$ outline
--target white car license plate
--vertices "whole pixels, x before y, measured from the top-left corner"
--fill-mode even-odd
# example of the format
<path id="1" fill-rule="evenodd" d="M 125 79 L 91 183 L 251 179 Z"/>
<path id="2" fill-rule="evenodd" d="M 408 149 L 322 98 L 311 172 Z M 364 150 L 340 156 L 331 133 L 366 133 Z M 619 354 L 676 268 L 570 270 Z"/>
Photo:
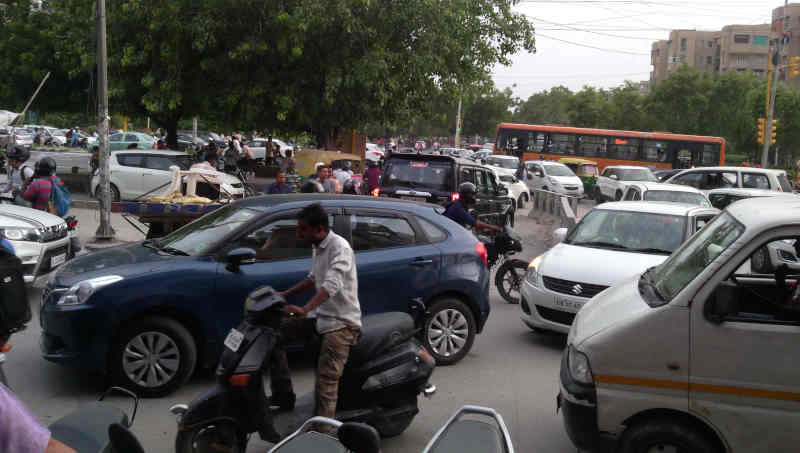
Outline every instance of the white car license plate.
<path id="1" fill-rule="evenodd" d="M 556 298 L 554 304 L 557 308 L 558 307 L 569 309 L 577 311 L 582 307 L 583 303 L 574 301 L 567 299 Z"/>
<path id="2" fill-rule="evenodd" d="M 244 337 L 244 334 L 235 329 L 232 328 L 225 340 L 224 345 L 229 349 L 234 352 L 238 351 L 239 347 L 240 347 Z"/>
<path id="3" fill-rule="evenodd" d="M 50 268 L 54 268 L 62 264 L 66 261 L 66 254 L 62 254 L 54 256 L 51 259 Z"/>

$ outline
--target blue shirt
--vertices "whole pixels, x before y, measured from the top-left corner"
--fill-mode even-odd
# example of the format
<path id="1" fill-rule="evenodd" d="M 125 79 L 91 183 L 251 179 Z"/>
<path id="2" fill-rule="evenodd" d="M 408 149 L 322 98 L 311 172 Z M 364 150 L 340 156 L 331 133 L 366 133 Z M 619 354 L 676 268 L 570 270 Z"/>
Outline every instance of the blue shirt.
<path id="1" fill-rule="evenodd" d="M 467 226 L 472 227 L 476 224 L 476 220 L 466 209 L 461 202 L 453 202 L 448 205 L 444 213 L 444 215 L 466 228 Z"/>
<path id="2" fill-rule="evenodd" d="M 267 194 L 286 194 L 294 192 L 293 188 L 286 183 L 282 188 L 276 181 L 268 186 L 265 192 Z"/>
<path id="3" fill-rule="evenodd" d="M 15 251 L 12 245 L 9 241 L 4 238 L 3 238 L 1 239 L 0 240 L 0 246 L 1 246 L 8 250 L 10 253 L 15 254 Z"/>

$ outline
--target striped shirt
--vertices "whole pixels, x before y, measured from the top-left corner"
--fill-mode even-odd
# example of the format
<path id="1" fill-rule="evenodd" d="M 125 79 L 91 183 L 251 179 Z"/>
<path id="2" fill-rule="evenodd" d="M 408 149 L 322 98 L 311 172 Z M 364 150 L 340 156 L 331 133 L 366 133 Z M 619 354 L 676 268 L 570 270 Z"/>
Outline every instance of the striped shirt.
<path id="1" fill-rule="evenodd" d="M 64 186 L 63 182 L 56 176 L 52 176 L 48 178 L 38 178 L 29 184 L 23 196 L 29 202 L 33 203 L 33 208 L 39 210 L 48 211 L 48 206 L 53 186 L 52 180 L 59 186 Z"/>

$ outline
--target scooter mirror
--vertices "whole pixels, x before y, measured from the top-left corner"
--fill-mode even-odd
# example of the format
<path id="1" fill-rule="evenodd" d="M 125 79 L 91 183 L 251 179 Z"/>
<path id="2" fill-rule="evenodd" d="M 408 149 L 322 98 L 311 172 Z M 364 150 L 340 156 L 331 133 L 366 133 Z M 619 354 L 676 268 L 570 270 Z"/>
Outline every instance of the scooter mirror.
<path id="1" fill-rule="evenodd" d="M 380 453 L 380 438 L 375 428 L 363 423 L 348 422 L 339 427 L 337 433 L 339 439 L 343 446 L 354 453 Z"/>

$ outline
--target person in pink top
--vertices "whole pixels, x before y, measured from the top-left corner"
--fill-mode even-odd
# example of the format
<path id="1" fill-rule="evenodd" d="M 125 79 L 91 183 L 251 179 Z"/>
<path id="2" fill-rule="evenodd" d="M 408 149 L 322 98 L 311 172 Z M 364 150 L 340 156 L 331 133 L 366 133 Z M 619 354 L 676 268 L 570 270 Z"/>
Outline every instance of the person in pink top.
<path id="1" fill-rule="evenodd" d="M 39 423 L 36 417 L 30 413 L 21 401 L 4 385 L 0 383 L 0 452 L 29 453 L 77 453 L 72 448 L 51 437 L 51 433 Z"/>

